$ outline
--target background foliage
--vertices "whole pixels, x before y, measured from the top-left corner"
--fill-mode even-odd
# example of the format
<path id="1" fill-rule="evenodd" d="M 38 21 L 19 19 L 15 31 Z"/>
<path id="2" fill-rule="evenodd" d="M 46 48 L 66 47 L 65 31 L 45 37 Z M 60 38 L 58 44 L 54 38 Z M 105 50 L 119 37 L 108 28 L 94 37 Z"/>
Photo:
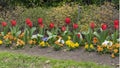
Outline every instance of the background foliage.
<path id="1" fill-rule="evenodd" d="M 64 25 L 64 21 L 65 17 L 70 17 L 72 21 L 72 23 L 77 23 L 81 26 L 81 30 L 87 30 L 89 23 L 93 21 L 99 26 L 102 24 L 100 23 L 107 23 L 111 28 L 113 21 L 114 20 L 119 18 L 119 13 L 118 8 L 119 4 L 118 3 L 119 0 L 0 0 L 0 22 L 5 21 L 9 23 L 11 19 L 13 19 L 17 20 L 18 24 L 20 24 L 21 28 L 24 25 L 25 21 L 26 18 L 30 18 L 34 24 L 35 26 L 37 23 L 37 19 L 41 17 L 43 18 L 43 24 L 44 22 L 47 26 L 50 22 L 54 22 L 56 26 L 62 27 L 60 26 Z M 105 2 L 108 1 L 110 2 Z"/>
<path id="2" fill-rule="evenodd" d="M 86 5 L 86 4 L 88 5 L 92 4 L 101 5 L 105 2 L 107 1 L 115 4 L 115 5 L 118 9 L 119 4 L 119 0 L 0 0 L 0 3 L 4 5 L 5 2 L 8 6 L 9 5 L 15 6 L 20 5 L 28 7 L 32 7 L 43 6 L 48 6 L 46 7 L 51 6 L 58 6 L 63 4 L 64 3 L 71 3 L 72 2 L 77 3 L 81 5 Z"/>

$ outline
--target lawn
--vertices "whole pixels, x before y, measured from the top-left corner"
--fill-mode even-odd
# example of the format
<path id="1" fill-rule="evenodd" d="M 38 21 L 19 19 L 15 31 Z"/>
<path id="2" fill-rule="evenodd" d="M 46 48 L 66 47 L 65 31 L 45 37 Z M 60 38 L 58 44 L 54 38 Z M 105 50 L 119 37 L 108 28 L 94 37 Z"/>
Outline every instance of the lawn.
<path id="1" fill-rule="evenodd" d="M 53 59 L 42 57 L 36 56 L 32 56 L 23 54 L 19 54 L 7 52 L 0 52 L 0 68 L 112 68 L 109 66 L 103 65 L 99 65 L 95 63 L 91 62 L 78 62 L 70 60 L 59 60 Z"/>

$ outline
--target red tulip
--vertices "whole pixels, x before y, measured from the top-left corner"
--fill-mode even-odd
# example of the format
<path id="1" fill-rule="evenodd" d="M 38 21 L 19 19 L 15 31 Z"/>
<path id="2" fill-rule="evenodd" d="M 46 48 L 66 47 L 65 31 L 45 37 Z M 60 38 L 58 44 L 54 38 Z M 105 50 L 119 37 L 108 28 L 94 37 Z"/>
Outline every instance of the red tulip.
<path id="1" fill-rule="evenodd" d="M 80 34 L 77 34 L 77 37 L 80 38 Z"/>
<path id="2" fill-rule="evenodd" d="M 119 20 L 114 20 L 114 25 L 119 25 Z"/>
<path id="3" fill-rule="evenodd" d="M 54 23 L 50 23 L 49 27 L 52 29 L 53 27 L 54 29 Z"/>
<path id="4" fill-rule="evenodd" d="M 16 21 L 14 20 L 12 20 L 11 23 L 12 26 L 16 26 Z"/>
<path id="5" fill-rule="evenodd" d="M 44 24 L 39 24 L 40 28 L 44 28 Z"/>
<path id="6" fill-rule="evenodd" d="M 119 28 L 119 25 L 114 25 L 114 28 L 117 29 Z"/>
<path id="7" fill-rule="evenodd" d="M 7 26 L 7 23 L 6 22 L 2 22 L 2 26 L 5 27 Z"/>
<path id="8" fill-rule="evenodd" d="M 93 30 L 95 28 L 95 24 L 96 23 L 92 22 L 91 21 L 90 26 Z"/>
<path id="9" fill-rule="evenodd" d="M 70 24 L 71 21 L 70 18 L 66 18 L 65 21 L 66 24 Z"/>
<path id="10" fill-rule="evenodd" d="M 34 25 L 32 23 L 28 23 L 30 24 L 27 24 L 30 28 Z"/>
<path id="11" fill-rule="evenodd" d="M 77 29 L 78 28 L 78 24 L 74 23 L 73 25 L 73 29 Z"/>
<path id="12" fill-rule="evenodd" d="M 28 18 L 27 17 L 26 22 L 27 26 L 28 24 L 32 23 L 30 19 Z"/>
<path id="13" fill-rule="evenodd" d="M 38 24 L 42 24 L 43 23 L 43 19 L 41 18 L 38 19 Z"/>
<path id="14" fill-rule="evenodd" d="M 101 30 L 106 30 L 107 29 L 107 25 L 106 24 L 102 24 L 101 28 L 103 29 Z"/>
<path id="15" fill-rule="evenodd" d="M 64 26 L 62 26 L 61 30 L 64 32 L 66 29 L 66 27 Z"/>
<path id="16" fill-rule="evenodd" d="M 117 29 L 119 28 L 119 20 L 114 20 L 114 28 Z"/>

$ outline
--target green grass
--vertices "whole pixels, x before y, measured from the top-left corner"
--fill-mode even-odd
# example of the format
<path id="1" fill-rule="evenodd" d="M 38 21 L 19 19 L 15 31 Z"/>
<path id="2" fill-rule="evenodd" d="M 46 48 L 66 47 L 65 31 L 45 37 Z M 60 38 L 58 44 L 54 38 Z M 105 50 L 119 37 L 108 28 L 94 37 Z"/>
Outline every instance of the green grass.
<path id="1" fill-rule="evenodd" d="M 88 62 L 79 62 L 68 60 L 58 60 L 42 57 L 36 56 L 32 56 L 23 54 L 19 54 L 7 52 L 0 52 L 0 68 L 112 68 L 110 66 L 100 65 L 94 64 L 96 63 Z"/>

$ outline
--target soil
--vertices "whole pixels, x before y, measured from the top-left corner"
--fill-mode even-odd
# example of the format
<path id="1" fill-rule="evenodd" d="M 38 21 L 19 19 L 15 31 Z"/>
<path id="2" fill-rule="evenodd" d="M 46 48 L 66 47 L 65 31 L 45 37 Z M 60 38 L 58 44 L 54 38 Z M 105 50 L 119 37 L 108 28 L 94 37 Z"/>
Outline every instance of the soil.
<path id="1" fill-rule="evenodd" d="M 108 65 L 115 67 L 118 67 L 119 63 L 119 57 L 111 58 L 112 57 L 108 54 L 101 54 L 101 55 L 95 52 L 89 52 L 85 51 L 83 47 L 80 48 L 73 51 L 64 51 L 66 50 L 55 51 L 51 48 L 47 47 L 49 48 L 40 48 L 36 47 L 30 48 L 27 46 L 26 46 L 22 49 L 16 49 L 16 50 L 4 47 L 5 46 L 1 46 L 0 49 L 1 52 L 6 51 L 18 53 L 28 54 L 29 55 L 40 56 L 44 57 L 43 56 L 45 57 L 57 59 L 64 60 L 72 60 L 82 62 L 94 62 L 98 64 L 105 65 L 103 64 Z"/>

